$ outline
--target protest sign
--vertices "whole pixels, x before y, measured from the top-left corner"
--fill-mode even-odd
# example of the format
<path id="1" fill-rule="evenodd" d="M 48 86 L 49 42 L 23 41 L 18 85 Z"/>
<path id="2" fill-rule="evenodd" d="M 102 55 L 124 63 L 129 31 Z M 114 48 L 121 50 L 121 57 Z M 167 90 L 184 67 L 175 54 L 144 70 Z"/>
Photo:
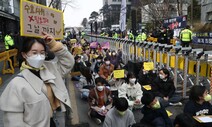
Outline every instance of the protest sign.
<path id="1" fill-rule="evenodd" d="M 54 36 L 56 40 L 57 39 L 62 39 L 63 37 L 63 12 L 58 10 L 41 5 L 36 3 L 25 0 L 21 0 L 20 13 L 20 20 L 21 32 L 20 30 L 21 36 L 38 37 L 43 37 L 42 32 L 45 32 Z"/>
<path id="2" fill-rule="evenodd" d="M 154 69 L 154 65 L 153 62 L 144 62 L 144 70 L 148 70 L 146 71 L 153 70 Z"/>
<path id="3" fill-rule="evenodd" d="M 101 45 L 102 49 L 109 49 L 110 47 L 110 43 L 108 42 L 103 42 Z"/>
<path id="4" fill-rule="evenodd" d="M 116 79 L 120 78 L 124 78 L 124 70 L 115 70 L 113 71 L 114 77 L 114 78 L 118 78 Z"/>

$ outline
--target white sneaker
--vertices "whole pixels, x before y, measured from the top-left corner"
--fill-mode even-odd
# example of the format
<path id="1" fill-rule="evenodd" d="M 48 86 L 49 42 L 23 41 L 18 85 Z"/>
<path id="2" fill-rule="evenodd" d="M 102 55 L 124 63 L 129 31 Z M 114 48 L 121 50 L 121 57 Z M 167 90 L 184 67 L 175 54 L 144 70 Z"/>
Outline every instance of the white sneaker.
<path id="1" fill-rule="evenodd" d="M 102 124 L 101 123 L 101 120 L 97 118 L 94 118 L 95 123 L 98 125 Z"/>
<path id="2" fill-rule="evenodd" d="M 169 105 L 176 106 L 182 106 L 182 103 L 180 102 L 176 102 L 178 103 L 169 103 Z"/>

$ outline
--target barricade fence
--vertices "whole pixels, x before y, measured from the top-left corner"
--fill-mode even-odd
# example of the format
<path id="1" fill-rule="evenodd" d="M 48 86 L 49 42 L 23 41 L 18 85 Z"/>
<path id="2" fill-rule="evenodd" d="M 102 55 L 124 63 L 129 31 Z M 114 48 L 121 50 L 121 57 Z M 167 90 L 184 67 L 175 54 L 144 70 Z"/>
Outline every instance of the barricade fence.
<path id="1" fill-rule="evenodd" d="M 12 50 L 5 51 L 0 53 L 0 62 L 3 62 L 2 74 L 14 74 L 14 67 L 17 67 L 18 65 L 17 58 L 18 50 L 16 49 L 10 49 Z M 1 76 L 0 78 L 0 86 L 2 83 L 3 82 Z M 7 63 L 9 64 L 7 67 Z M 11 59 L 12 57 L 12 61 Z"/>
<path id="2" fill-rule="evenodd" d="M 156 71 L 162 68 L 167 68 L 171 73 L 174 79 L 174 84 L 176 88 L 180 87 L 179 88 L 182 93 L 184 99 L 187 97 L 186 93 L 188 90 L 188 88 L 194 85 L 205 85 L 210 91 L 212 94 L 212 74 L 211 76 L 212 70 L 212 51 L 204 51 L 200 48 L 195 49 L 190 47 L 185 47 L 170 45 L 144 41 L 143 42 L 139 42 L 123 39 L 118 39 L 107 37 L 87 35 L 84 37 L 90 42 L 98 42 L 101 46 L 108 41 L 110 50 L 116 50 L 121 49 L 122 53 L 122 59 L 125 65 L 129 61 L 144 62 L 153 62 Z"/>

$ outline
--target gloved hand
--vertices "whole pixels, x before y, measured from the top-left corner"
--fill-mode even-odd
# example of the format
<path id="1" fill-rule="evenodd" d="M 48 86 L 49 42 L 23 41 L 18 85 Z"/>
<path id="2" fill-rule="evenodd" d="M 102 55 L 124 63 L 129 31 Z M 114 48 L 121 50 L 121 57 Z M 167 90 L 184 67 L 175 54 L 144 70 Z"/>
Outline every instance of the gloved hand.
<path id="1" fill-rule="evenodd" d="M 45 41 L 47 46 L 49 47 L 50 51 L 55 52 L 56 52 L 62 49 L 63 45 L 61 42 L 56 42 L 53 36 L 49 34 L 45 33 L 47 32 L 42 32 L 43 36 L 44 34 L 43 38 Z"/>

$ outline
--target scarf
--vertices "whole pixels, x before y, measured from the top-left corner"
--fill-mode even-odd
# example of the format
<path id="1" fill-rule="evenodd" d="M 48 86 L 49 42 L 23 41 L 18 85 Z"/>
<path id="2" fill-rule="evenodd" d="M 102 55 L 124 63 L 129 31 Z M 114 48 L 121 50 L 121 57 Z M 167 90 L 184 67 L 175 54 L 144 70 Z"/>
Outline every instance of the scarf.
<path id="1" fill-rule="evenodd" d="M 28 65 L 27 65 L 25 61 L 23 62 L 22 63 L 20 69 L 22 72 L 25 68 L 26 69 L 37 71 L 44 70 L 45 69 L 44 66 L 43 66 L 39 68 L 35 68 Z"/>

